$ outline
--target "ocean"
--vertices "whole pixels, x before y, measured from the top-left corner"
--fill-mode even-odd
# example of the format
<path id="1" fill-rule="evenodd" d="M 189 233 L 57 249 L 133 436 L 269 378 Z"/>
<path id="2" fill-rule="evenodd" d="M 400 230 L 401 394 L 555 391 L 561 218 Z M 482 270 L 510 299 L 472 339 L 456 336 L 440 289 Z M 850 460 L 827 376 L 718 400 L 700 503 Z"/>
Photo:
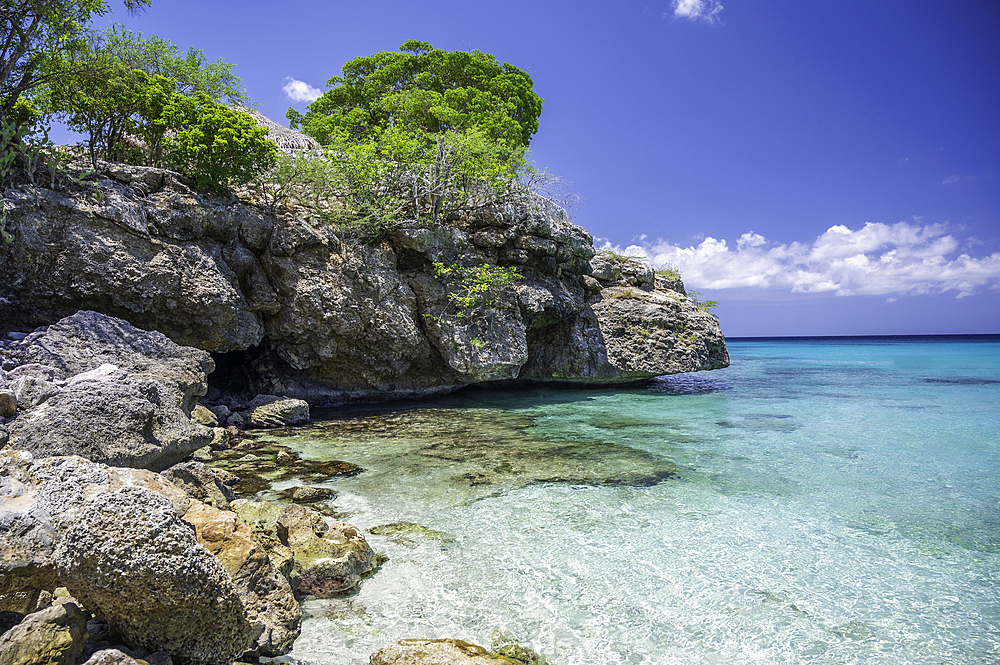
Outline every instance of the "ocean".
<path id="1" fill-rule="evenodd" d="M 340 494 L 332 503 L 349 522 L 371 532 L 369 542 L 390 559 L 350 597 L 305 601 L 303 635 L 283 662 L 363 665 L 378 648 L 400 638 L 459 638 L 486 646 L 514 641 L 543 655 L 553 665 L 756 663 L 1000 664 L 1000 336 L 979 336 L 729 339 L 730 369 L 660 378 L 641 388 L 468 390 L 444 398 L 320 414 L 323 419 L 280 440 L 307 458 L 349 460 L 366 469 L 355 477 L 325 483 Z"/>

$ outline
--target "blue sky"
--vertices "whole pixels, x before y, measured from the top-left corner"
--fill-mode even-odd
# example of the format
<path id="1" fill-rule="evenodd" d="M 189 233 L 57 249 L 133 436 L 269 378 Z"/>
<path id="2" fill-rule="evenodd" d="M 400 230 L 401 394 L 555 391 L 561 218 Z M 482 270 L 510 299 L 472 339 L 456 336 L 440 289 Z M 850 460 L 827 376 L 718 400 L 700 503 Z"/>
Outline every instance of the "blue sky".
<path id="1" fill-rule="evenodd" d="M 536 164 L 564 177 L 582 201 L 570 213 L 601 245 L 681 268 L 687 286 L 722 304 L 716 311 L 726 335 L 915 334 L 1000 332 L 1000 24 L 1000 3 L 989 1 L 724 0 L 594 1 L 370 0 L 366 2 L 209 0 L 156 0 L 136 18 L 119 12 L 109 17 L 145 34 L 154 34 L 232 62 L 263 113 L 282 123 L 287 106 L 306 107 L 287 94 L 322 89 L 345 61 L 419 38 L 445 50 L 480 49 L 529 72 L 545 105 L 531 149 Z"/>

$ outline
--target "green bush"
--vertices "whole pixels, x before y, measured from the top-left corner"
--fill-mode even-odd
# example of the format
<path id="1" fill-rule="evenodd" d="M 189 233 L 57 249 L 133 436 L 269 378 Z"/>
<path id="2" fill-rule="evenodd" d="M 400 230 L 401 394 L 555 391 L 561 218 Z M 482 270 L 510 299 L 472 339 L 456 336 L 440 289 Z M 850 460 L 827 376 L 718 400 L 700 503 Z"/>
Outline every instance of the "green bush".
<path id="1" fill-rule="evenodd" d="M 249 114 L 231 109 L 210 99 L 206 93 L 198 92 L 193 97 L 174 93 L 164 105 L 160 118 L 155 120 L 156 125 L 165 129 L 162 165 L 189 175 L 199 188 L 221 192 L 232 186 L 250 183 L 261 173 L 273 167 L 277 150 L 273 142 L 267 139 L 267 130 L 259 126 Z"/>

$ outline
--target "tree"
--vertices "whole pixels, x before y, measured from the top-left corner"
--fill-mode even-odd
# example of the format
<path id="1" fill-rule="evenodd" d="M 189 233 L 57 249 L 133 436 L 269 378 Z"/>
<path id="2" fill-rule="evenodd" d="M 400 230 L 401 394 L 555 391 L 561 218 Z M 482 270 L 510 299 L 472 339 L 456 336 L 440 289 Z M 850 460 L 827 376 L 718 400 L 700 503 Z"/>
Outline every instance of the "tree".
<path id="1" fill-rule="evenodd" d="M 46 68 L 47 61 L 52 57 L 78 48 L 92 17 L 105 14 L 111 9 L 105 0 L 0 0 L 0 119 L 5 118 L 21 95 L 61 74 L 65 70 Z M 123 0 L 128 10 L 136 10 L 149 5 L 151 0 Z"/>
<path id="2" fill-rule="evenodd" d="M 478 128 L 497 144 L 513 149 L 526 147 L 537 129 L 543 101 L 532 90 L 533 82 L 527 73 L 507 63 L 500 64 L 493 56 L 476 50 L 448 52 L 433 48 L 426 42 L 412 40 L 401 45 L 400 52 L 383 52 L 356 58 L 345 64 L 341 76 L 334 76 L 327 82 L 331 89 L 309 106 L 304 116 L 289 108 L 288 116 L 293 128 L 302 127 L 303 131 L 325 145 L 338 138 L 360 143 L 374 143 L 387 128 L 398 128 L 423 132 L 427 135 Z"/>
<path id="3" fill-rule="evenodd" d="M 175 80 L 175 92 L 189 96 L 199 92 L 205 92 L 212 100 L 230 105 L 246 105 L 249 100 L 239 77 L 232 72 L 233 65 L 220 59 L 208 63 L 202 50 L 191 47 L 183 56 L 177 45 L 154 35 L 144 39 L 140 33 L 132 33 L 123 26 L 116 24 L 101 33 L 99 49 L 109 60 L 125 70 L 140 70 L 152 76 L 162 76 Z"/>

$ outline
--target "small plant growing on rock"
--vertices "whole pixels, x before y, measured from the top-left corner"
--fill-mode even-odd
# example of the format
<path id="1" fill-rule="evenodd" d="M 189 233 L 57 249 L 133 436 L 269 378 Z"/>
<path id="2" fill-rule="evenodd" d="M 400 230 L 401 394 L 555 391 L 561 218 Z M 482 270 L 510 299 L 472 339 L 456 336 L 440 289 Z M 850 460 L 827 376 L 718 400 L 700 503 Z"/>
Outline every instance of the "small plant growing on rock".
<path id="1" fill-rule="evenodd" d="M 448 293 L 448 298 L 457 308 L 457 318 L 467 321 L 472 318 L 473 312 L 482 306 L 487 306 L 495 302 L 502 290 L 516 280 L 521 278 L 519 271 L 513 267 L 484 264 L 469 268 L 453 264 L 448 265 L 441 262 L 433 262 L 433 267 L 437 278 L 452 282 L 458 281 L 459 293 Z"/>
<path id="2" fill-rule="evenodd" d="M 688 290 L 687 293 L 694 303 L 696 308 L 700 311 L 713 314 L 715 308 L 719 306 L 719 301 L 710 300 L 706 301 L 702 301 L 700 298 L 701 295 L 699 291 Z"/>

